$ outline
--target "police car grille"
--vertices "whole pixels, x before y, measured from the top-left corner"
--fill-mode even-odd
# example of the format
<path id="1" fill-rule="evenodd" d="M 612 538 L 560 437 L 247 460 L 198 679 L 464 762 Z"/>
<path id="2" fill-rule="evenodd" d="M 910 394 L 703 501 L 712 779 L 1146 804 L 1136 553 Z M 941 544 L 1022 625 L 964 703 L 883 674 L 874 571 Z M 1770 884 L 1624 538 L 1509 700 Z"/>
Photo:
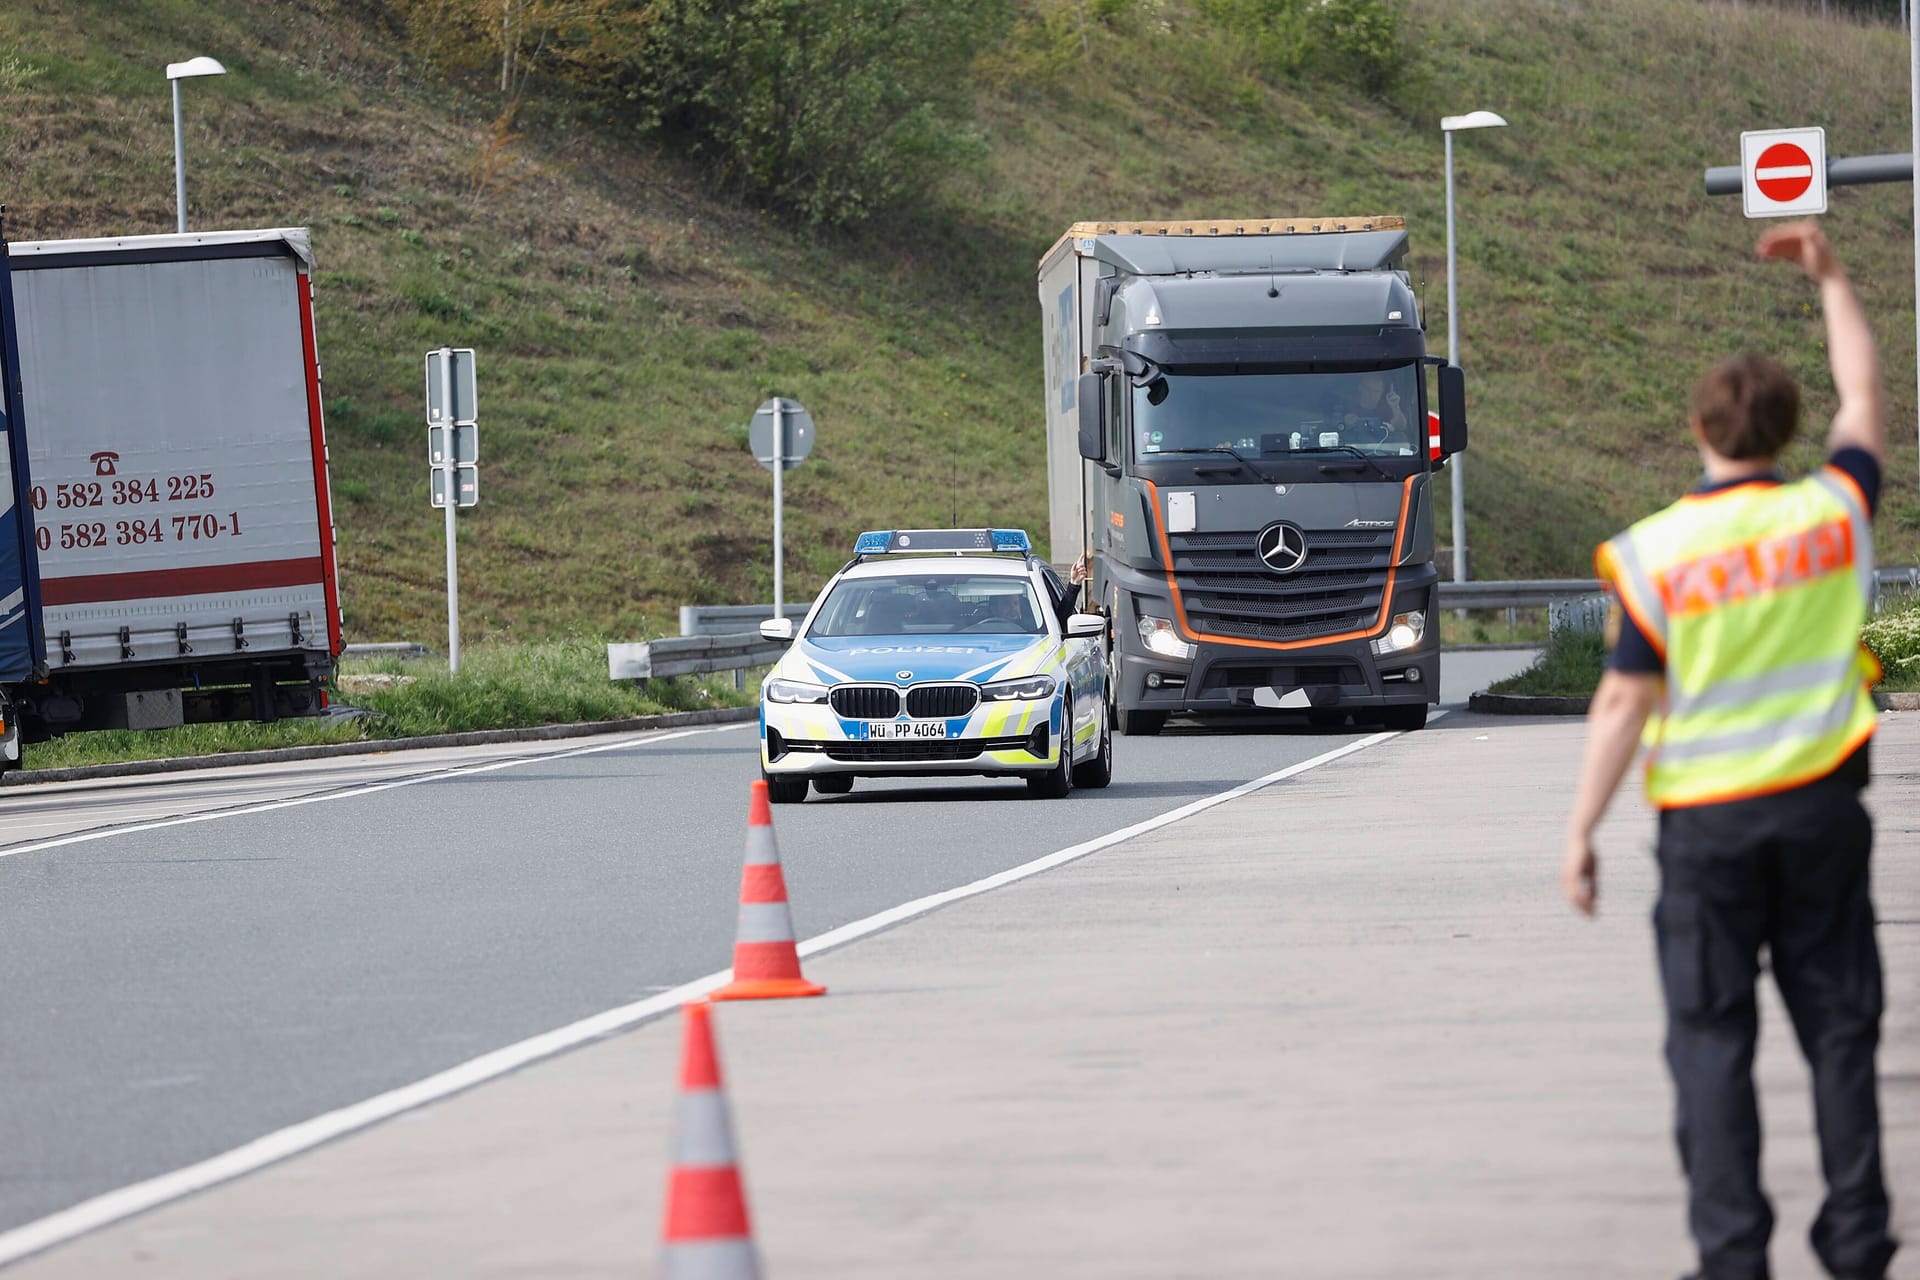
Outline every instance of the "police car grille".
<path id="1" fill-rule="evenodd" d="M 978 688 L 971 685 L 935 685 L 911 687 L 904 698 L 908 716 L 916 718 L 950 718 L 970 715 L 977 705 L 979 698 Z"/>
<path id="2" fill-rule="evenodd" d="M 841 685 L 831 689 L 829 696 L 830 705 L 837 714 L 845 718 L 871 720 L 896 718 L 900 710 L 900 695 L 898 690 L 887 686 L 857 685 Z"/>
<path id="3" fill-rule="evenodd" d="M 1274 574 L 1254 553 L 1255 532 L 1240 534 L 1173 535 L 1170 539 L 1175 579 L 1188 625 L 1195 633 L 1283 643 L 1310 640 L 1361 630 L 1378 620 L 1392 563 L 1394 530 L 1307 531 L 1309 554 L 1301 569 L 1286 575 Z"/>
<path id="4" fill-rule="evenodd" d="M 1028 744 L 1025 737 L 1006 738 L 923 740 L 909 739 L 872 742 L 828 742 L 823 745 L 824 754 L 831 760 L 844 763 L 949 762 L 973 760 L 985 752 L 1022 749 Z"/>

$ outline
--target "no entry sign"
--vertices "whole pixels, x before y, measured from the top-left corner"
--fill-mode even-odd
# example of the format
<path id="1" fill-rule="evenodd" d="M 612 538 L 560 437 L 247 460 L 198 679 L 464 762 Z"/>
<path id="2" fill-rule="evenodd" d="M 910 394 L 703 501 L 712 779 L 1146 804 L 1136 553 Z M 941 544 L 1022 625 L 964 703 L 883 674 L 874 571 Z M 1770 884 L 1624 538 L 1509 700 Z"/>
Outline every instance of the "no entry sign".
<path id="1" fill-rule="evenodd" d="M 1744 212 L 1750 218 L 1816 215 L 1827 211 L 1826 156 L 1823 128 L 1796 129 L 1746 132 L 1741 135 Z"/>

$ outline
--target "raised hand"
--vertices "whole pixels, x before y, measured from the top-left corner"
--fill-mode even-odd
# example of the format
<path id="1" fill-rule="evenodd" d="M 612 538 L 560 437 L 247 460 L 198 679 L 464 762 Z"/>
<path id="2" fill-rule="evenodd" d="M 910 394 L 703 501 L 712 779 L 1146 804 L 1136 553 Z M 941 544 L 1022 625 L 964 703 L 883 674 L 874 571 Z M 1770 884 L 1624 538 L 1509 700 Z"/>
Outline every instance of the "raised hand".
<path id="1" fill-rule="evenodd" d="M 1763 260 L 1791 261 L 1799 264 L 1807 276 L 1816 281 L 1824 281 L 1838 270 L 1837 259 L 1818 222 L 1808 219 L 1773 227 L 1760 237 L 1756 248 L 1757 256 Z"/>

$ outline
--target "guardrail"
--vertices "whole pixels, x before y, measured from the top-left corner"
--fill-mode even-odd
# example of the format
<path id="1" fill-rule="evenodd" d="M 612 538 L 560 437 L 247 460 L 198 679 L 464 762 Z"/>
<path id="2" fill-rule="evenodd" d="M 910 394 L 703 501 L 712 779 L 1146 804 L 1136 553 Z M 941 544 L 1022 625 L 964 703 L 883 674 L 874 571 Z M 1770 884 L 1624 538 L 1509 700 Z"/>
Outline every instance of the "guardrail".
<path id="1" fill-rule="evenodd" d="M 418 659 L 427 657 L 426 645 L 416 642 L 351 643 L 343 647 L 342 655 L 348 657 L 367 657 L 386 656 L 404 659 Z"/>
<path id="2" fill-rule="evenodd" d="M 734 634 L 673 637 L 641 643 L 610 643 L 607 647 L 610 679 L 640 681 L 682 675 L 703 675 L 734 671 L 736 688 L 742 685 L 741 673 L 748 669 L 773 665 L 789 648 L 788 642 L 766 640 L 754 632 Z"/>
<path id="3" fill-rule="evenodd" d="M 755 630 L 759 622 L 773 618 L 773 606 L 769 604 L 751 605 L 684 605 L 679 608 L 680 635 L 684 637 L 738 634 Z M 803 603 L 788 603 L 783 610 L 783 616 L 798 622 L 804 615 L 809 605 Z"/>

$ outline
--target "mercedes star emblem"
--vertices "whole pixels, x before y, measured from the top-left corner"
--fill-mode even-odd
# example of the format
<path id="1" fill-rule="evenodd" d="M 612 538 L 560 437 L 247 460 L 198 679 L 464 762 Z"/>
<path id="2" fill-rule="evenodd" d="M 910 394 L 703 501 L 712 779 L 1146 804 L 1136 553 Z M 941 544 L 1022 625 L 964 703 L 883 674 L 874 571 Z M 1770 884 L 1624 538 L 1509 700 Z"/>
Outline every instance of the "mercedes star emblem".
<path id="1" fill-rule="evenodd" d="M 1255 551 L 1262 562 L 1276 574 L 1290 574 L 1299 570 L 1304 564 L 1308 555 L 1308 543 L 1303 531 L 1291 523 L 1279 522 L 1266 527 L 1256 536 Z"/>

